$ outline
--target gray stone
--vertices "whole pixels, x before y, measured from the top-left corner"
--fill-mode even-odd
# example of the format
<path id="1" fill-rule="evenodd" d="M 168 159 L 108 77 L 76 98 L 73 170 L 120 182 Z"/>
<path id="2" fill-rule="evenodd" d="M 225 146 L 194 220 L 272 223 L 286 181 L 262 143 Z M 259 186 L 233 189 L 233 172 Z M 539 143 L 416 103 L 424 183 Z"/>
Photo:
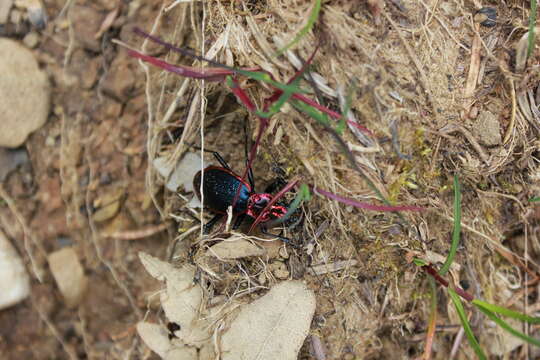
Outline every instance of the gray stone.
<path id="1" fill-rule="evenodd" d="M 43 126 L 47 119 L 50 107 L 50 87 L 47 75 L 39 69 L 38 64 L 32 52 L 18 43 L 12 40 L 0 38 L 0 85 L 0 125 L 0 146 L 15 148 L 23 144 L 29 134 Z"/>

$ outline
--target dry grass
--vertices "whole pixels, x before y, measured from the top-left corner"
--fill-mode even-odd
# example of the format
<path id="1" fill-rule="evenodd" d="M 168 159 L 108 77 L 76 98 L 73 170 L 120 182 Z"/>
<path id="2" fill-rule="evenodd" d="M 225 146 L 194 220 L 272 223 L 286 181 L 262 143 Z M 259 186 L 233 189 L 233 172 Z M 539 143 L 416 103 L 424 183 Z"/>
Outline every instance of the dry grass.
<path id="1" fill-rule="evenodd" d="M 324 198 L 315 198 L 305 207 L 306 223 L 300 235 L 306 242 L 306 248 L 292 253 L 302 266 L 356 259 L 358 265 L 320 276 L 302 276 L 317 293 L 317 312 L 311 331 L 325 343 L 330 358 L 341 358 L 348 352 L 362 358 L 399 358 L 419 356 L 429 314 L 428 287 L 415 267 L 405 261 L 407 253 L 423 254 L 427 251 L 446 255 L 452 223 L 451 180 L 454 172 L 460 174 L 463 185 L 463 245 L 456 260 L 464 270 L 452 273 L 455 282 L 465 278 L 472 284 L 471 293 L 492 303 L 506 304 L 532 276 L 538 278 L 538 238 L 528 198 L 539 193 L 538 148 L 538 56 L 518 70 L 509 57 L 524 32 L 524 2 L 501 4 L 497 28 L 482 28 L 473 21 L 474 8 L 459 1 L 389 1 L 376 22 L 361 2 L 326 1 L 313 32 L 285 57 L 275 58 L 273 52 L 294 37 L 310 10 L 310 1 L 268 1 L 264 3 L 211 2 L 202 9 L 200 3 L 180 4 L 170 11 L 178 22 L 173 33 L 160 33 L 160 18 L 152 30 L 170 42 L 198 49 L 208 48 L 205 56 L 232 66 L 258 66 L 284 82 L 295 72 L 295 54 L 307 59 L 318 41 L 322 47 L 312 63 L 328 106 L 339 108 L 339 93 L 354 80 L 357 88 L 352 108 L 359 121 L 376 133 L 376 144 L 366 145 L 350 131 L 343 135 L 365 172 L 383 194 L 398 203 L 419 205 L 429 209 L 421 214 L 404 214 L 406 222 L 393 215 L 356 211 Z M 149 161 L 166 154 L 174 164 L 186 149 L 186 143 L 201 142 L 198 133 L 204 134 L 205 147 L 221 151 L 237 170 L 243 169 L 243 121 L 248 120 L 253 135 L 257 133 L 257 120 L 245 112 L 221 84 L 202 84 L 143 66 L 147 75 Z M 272 118 L 255 163 L 256 179 L 263 183 L 272 177 L 271 167 L 278 163 L 290 176 L 299 175 L 308 183 L 361 201 L 376 201 L 375 195 L 351 167 L 331 137 L 306 117 L 287 107 Z M 277 281 L 268 270 L 270 259 L 255 261 L 215 262 L 202 266 L 203 276 L 211 280 L 207 296 L 234 296 L 253 286 L 268 286 Z M 477 116 L 487 110 L 496 116 L 502 141 L 491 148 L 482 143 Z M 176 194 L 167 194 L 163 200 L 153 197 L 164 218 L 183 210 Z M 438 358 L 449 352 L 459 327 L 450 327 L 450 338 L 437 331 L 435 352 Z M 270 91 L 246 80 L 243 84 L 260 105 Z M 413 156 L 410 162 L 397 156 L 391 140 L 394 121 L 402 153 Z M 448 313 L 443 310 L 438 325 L 456 325 L 460 322 L 449 307 Z M 151 166 L 148 173 L 148 189 L 156 195 L 161 185 Z M 189 247 L 185 238 L 174 255 L 184 259 Z M 527 313 L 526 297 L 522 293 L 513 306 Z M 473 323 L 479 330 L 489 328 L 485 320 L 473 314 Z M 481 343 L 489 344 L 493 331 L 478 331 Z M 169 53 L 169 61 L 191 65 L 188 60 Z M 174 138 L 173 131 L 183 126 L 182 136 Z M 467 345 L 462 345 L 462 354 L 473 355 Z M 444 296 L 438 307 L 444 310 L 447 301 Z M 318 229 L 325 220 L 328 227 L 321 233 Z M 188 221 L 181 221 L 180 228 L 189 228 Z M 200 14 L 205 13 L 204 34 Z M 483 346 L 489 352 L 498 347 Z"/>

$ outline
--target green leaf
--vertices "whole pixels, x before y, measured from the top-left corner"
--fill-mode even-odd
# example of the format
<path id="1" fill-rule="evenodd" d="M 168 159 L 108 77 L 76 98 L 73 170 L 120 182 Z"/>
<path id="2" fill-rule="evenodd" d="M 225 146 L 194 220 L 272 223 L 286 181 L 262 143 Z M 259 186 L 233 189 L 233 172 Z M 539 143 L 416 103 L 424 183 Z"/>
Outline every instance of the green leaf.
<path id="1" fill-rule="evenodd" d="M 275 226 L 286 221 L 289 217 L 293 215 L 297 209 L 305 201 L 309 201 L 311 198 L 311 194 L 309 188 L 306 184 L 302 184 L 294 199 L 287 208 L 287 213 L 280 218 L 268 221 L 266 224 L 267 227 L 270 228 Z"/>
<path id="2" fill-rule="evenodd" d="M 534 197 L 528 200 L 530 202 L 540 202 L 540 197 Z"/>
<path id="3" fill-rule="evenodd" d="M 536 346 L 540 347 L 540 340 L 531 337 L 513 328 L 507 323 L 503 320 L 495 315 L 494 313 L 482 306 L 478 306 L 478 304 L 475 304 L 480 311 L 482 312 L 498 325 L 506 331 L 515 336 L 527 342 Z"/>
<path id="4" fill-rule="evenodd" d="M 307 184 L 302 184 L 300 187 L 300 188 L 299 192 L 302 193 L 303 199 L 306 201 L 310 201 L 312 197 L 311 193 Z"/>
<path id="5" fill-rule="evenodd" d="M 445 262 L 439 271 L 439 275 L 444 276 L 448 272 L 456 254 L 460 239 L 461 225 L 461 192 L 459 180 L 457 175 L 454 175 L 454 228 L 453 230 L 451 247 Z"/>
<path id="6" fill-rule="evenodd" d="M 297 91 L 288 90 L 284 90 L 280 96 L 277 101 L 276 101 L 269 107 L 268 112 L 257 111 L 256 114 L 263 118 L 269 118 L 273 115 L 277 113 L 281 108 Z M 295 86 L 300 82 L 301 78 L 301 74 L 294 79 L 290 85 Z"/>
<path id="7" fill-rule="evenodd" d="M 314 6 L 306 24 L 298 33 L 294 39 L 277 52 L 276 56 L 280 56 L 286 51 L 296 44 L 310 31 L 317 20 L 321 7 L 321 0 L 315 0 Z"/>
<path id="8" fill-rule="evenodd" d="M 496 305 L 490 304 L 481 300 L 476 299 L 471 302 L 479 307 L 483 308 L 494 313 L 509 317 L 526 322 L 533 324 L 540 324 L 540 317 L 532 317 L 516 311 L 512 310 Z"/>
<path id="9" fill-rule="evenodd" d="M 418 258 L 413 258 L 413 263 L 417 266 L 424 266 L 428 265 L 428 262 L 422 259 Z"/>
<path id="10" fill-rule="evenodd" d="M 249 71 L 235 68 L 233 68 L 234 71 L 247 77 L 254 80 L 266 83 L 272 86 L 285 92 L 296 93 L 307 93 L 307 91 L 300 88 L 294 84 L 283 84 L 272 79 L 269 74 L 262 72 Z"/>
<path id="11" fill-rule="evenodd" d="M 480 346 L 473 333 L 464 310 L 463 305 L 460 298 L 454 290 L 448 287 L 448 291 L 451 299 L 454 304 L 463 327 L 466 335 L 468 339 L 471 346 L 480 360 L 486 360 L 487 358 Z"/>
<path id="12" fill-rule="evenodd" d="M 292 103 L 291 104 L 298 110 L 305 113 L 309 116 L 311 117 L 321 124 L 325 126 L 330 126 L 330 122 L 327 115 L 320 112 L 311 106 L 302 102 L 295 100 L 290 102 Z"/>

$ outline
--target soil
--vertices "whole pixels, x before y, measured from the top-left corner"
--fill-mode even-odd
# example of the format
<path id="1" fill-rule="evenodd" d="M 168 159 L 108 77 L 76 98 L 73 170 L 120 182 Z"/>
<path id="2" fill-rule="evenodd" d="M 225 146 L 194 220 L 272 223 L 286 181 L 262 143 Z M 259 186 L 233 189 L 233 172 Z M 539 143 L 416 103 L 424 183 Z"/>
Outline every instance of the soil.
<path id="1" fill-rule="evenodd" d="M 205 147 L 220 152 L 233 169 L 244 170 L 246 141 L 252 143 L 260 125 L 222 83 L 191 82 L 182 97 L 176 97 L 184 78 L 148 66 L 130 57 L 121 42 L 139 50 L 144 39 L 133 32 L 134 25 L 150 33 L 160 13 L 163 1 L 78 1 L 44 0 L 48 24 L 39 30 L 29 21 L 39 5 L 14 4 L 5 23 L 0 25 L 0 34 L 30 48 L 51 83 L 51 111 L 45 125 L 30 135 L 22 147 L 0 153 L 0 226 L 24 260 L 32 279 L 31 297 L 0 313 L 0 359 L 159 359 L 138 337 L 135 325 L 143 319 L 167 325 L 155 295 L 162 286 L 146 273 L 137 256 L 142 251 L 177 264 L 192 262 L 198 265 L 211 297 L 230 296 L 254 283 L 269 287 L 285 279 L 302 279 L 316 295 L 316 311 L 299 359 L 322 359 L 313 346 L 320 340 L 327 359 L 414 359 L 423 356 L 430 313 L 430 279 L 410 260 L 414 257 L 443 262 L 449 250 L 453 223 L 453 175 L 458 173 L 462 188 L 462 238 L 451 280 L 467 288 L 475 297 L 533 315 L 538 314 L 540 208 L 527 200 L 540 195 L 538 146 L 540 90 L 538 71 L 540 60 L 537 48 L 520 73 L 518 44 L 528 25 L 529 1 L 483 2 L 497 10 L 496 27 L 484 27 L 472 18 L 481 5 L 478 1 L 324 1 L 319 22 L 294 50 L 306 60 L 317 43 L 321 46 L 312 63 L 332 90 L 356 80 L 352 109 L 361 123 L 375 134 L 371 145 L 347 128 L 343 137 L 369 179 L 392 202 L 423 207 L 423 212 L 386 213 L 365 211 L 317 196 L 303 206 L 305 223 L 286 234 L 304 245 L 285 253 L 274 243 L 274 258 L 204 262 L 207 240 L 201 242 L 197 230 L 176 245 L 175 239 L 200 222 L 185 203 L 190 194 L 167 191 L 151 162 L 160 155 L 176 159 L 194 143 L 198 144 L 202 118 Z M 231 34 L 216 60 L 232 66 L 261 66 L 283 83 L 296 72 L 287 56 L 269 61 L 262 38 L 274 47 L 273 35 L 292 40 L 311 9 L 311 1 L 227 1 L 206 6 L 180 4 L 163 14 L 156 33 L 167 41 L 194 49 L 210 49 L 223 33 Z M 258 190 L 262 190 L 279 175 L 288 180 L 298 175 L 305 182 L 359 201 L 378 203 L 365 178 L 356 173 L 335 141 L 322 127 L 287 105 L 273 117 L 253 166 Z M 89 283 L 78 305 L 68 308 L 48 264 L 48 255 L 64 247 L 74 248 Z M 493 358 L 536 358 L 539 350 L 515 341 L 471 307 L 466 308 L 484 350 Z M 460 346 L 456 358 L 475 358 L 465 339 L 459 344 L 460 322 L 443 287 L 438 290 L 438 318 L 432 358 L 445 360 L 456 342 Z M 171 62 L 194 66 L 193 60 L 148 42 L 144 52 Z M 270 90 L 249 79 L 240 82 L 259 105 Z M 343 270 L 316 275 L 309 271 L 311 266 L 345 261 Z M 205 85 L 205 117 L 199 116 L 199 90 Z M 323 95 L 327 106 L 339 112 L 340 106 L 336 96 Z M 248 302 L 266 293 L 256 290 L 241 300 Z M 479 63 L 475 77 L 470 78 L 476 53 Z M 245 19 L 252 15 L 259 32 Z M 531 327 L 528 334 L 538 337 L 538 328 Z M 529 113 L 521 101 L 530 101 Z"/>

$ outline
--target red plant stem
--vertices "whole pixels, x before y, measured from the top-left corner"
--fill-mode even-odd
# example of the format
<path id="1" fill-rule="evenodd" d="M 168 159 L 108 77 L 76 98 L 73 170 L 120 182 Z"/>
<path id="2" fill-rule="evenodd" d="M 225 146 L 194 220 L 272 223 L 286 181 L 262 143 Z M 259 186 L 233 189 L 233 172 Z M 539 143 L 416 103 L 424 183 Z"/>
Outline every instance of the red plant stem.
<path id="1" fill-rule="evenodd" d="M 310 186 L 312 190 L 316 193 L 324 196 L 342 203 L 348 205 L 368 210 L 379 211 L 422 211 L 426 209 L 420 207 L 407 205 L 398 206 L 380 205 L 362 202 L 357 201 L 353 199 L 343 197 L 316 187 Z"/>
<path id="2" fill-rule="evenodd" d="M 437 312 L 436 307 L 433 309 L 431 309 L 426 337 L 426 343 L 425 341 L 423 360 L 429 360 L 431 359 L 432 349 L 433 342 L 436 328 Z"/>
<path id="3" fill-rule="evenodd" d="M 201 69 L 180 65 L 175 65 L 152 56 L 146 55 L 134 50 L 128 50 L 128 55 L 146 62 L 165 70 L 185 77 L 197 79 L 204 79 L 207 81 L 224 81 L 226 76 L 233 75 L 235 71 L 221 68 L 209 68 Z M 294 93 L 292 97 L 311 106 L 335 119 L 340 119 L 342 115 L 319 104 L 315 101 L 299 93 Z M 256 111 L 255 107 L 247 107 L 252 101 L 244 102 L 245 98 L 244 99 L 234 86 L 231 90 L 249 110 L 253 112 Z M 373 132 L 361 125 L 353 121 L 347 119 L 348 124 L 352 125 L 370 136 L 374 136 Z M 278 89 L 264 102 L 269 105 L 278 99 L 282 92 Z M 242 70 L 251 71 L 260 71 L 260 68 L 242 68 Z"/>
<path id="4" fill-rule="evenodd" d="M 233 78 L 232 81 L 232 85 L 231 90 L 233 93 L 244 106 L 251 112 L 256 112 L 257 110 L 256 106 L 252 101 L 247 94 L 239 85 L 237 80 Z"/>
<path id="5" fill-rule="evenodd" d="M 242 179 L 244 182 L 247 177 L 248 172 L 251 167 L 256 154 L 256 151 L 262 137 L 264 131 L 268 126 L 268 121 L 262 117 L 258 117 L 260 124 L 259 131 L 255 142 L 250 151 L 246 168 L 242 176 Z M 254 112 L 257 110 L 256 106 L 249 97 L 247 93 L 240 87 L 237 80 L 233 78 L 232 81 L 232 87 L 231 89 L 233 92 L 249 111 Z M 237 190 L 234 198 L 232 204 L 233 208 L 236 203 L 239 197 L 241 186 L 239 186 Z M 264 111 L 267 111 L 267 108 L 265 107 Z"/>
<path id="6" fill-rule="evenodd" d="M 295 177 L 283 188 L 277 193 L 267 205 L 260 213 L 251 226 L 247 234 L 251 233 L 260 222 L 264 214 L 268 212 L 272 206 L 273 205 L 287 192 L 292 188 L 297 185 L 297 184 L 300 180 L 300 178 L 299 177 Z"/>
<path id="7" fill-rule="evenodd" d="M 319 45 L 318 44 L 308 59 L 302 66 L 287 82 L 288 85 L 292 84 L 295 80 L 305 72 L 307 68 L 311 63 L 319 47 Z M 265 104 L 269 104 L 267 106 L 271 105 L 273 103 L 278 100 L 281 95 L 282 95 L 283 91 L 279 89 L 276 89 L 272 95 L 265 100 Z"/>
<path id="8" fill-rule="evenodd" d="M 449 285 L 448 281 L 441 277 L 438 273 L 433 267 L 432 265 L 426 265 L 421 267 L 438 282 L 445 287 L 448 287 Z M 473 296 L 462 289 L 458 287 L 455 287 L 454 289 L 458 295 L 462 297 L 464 299 L 469 302 L 473 302 L 474 298 Z"/>

